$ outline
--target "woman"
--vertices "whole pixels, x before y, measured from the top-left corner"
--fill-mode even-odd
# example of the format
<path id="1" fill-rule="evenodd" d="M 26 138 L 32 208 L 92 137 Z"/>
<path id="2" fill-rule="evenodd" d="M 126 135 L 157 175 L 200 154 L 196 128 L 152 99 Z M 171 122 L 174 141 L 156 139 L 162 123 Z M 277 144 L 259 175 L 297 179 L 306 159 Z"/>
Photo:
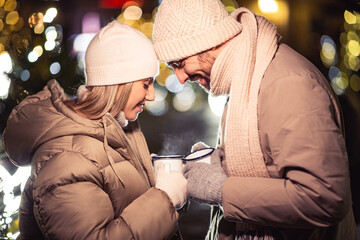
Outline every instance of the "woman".
<path id="1" fill-rule="evenodd" d="M 4 147 L 14 164 L 21 166 L 31 163 L 32 171 L 23 192 L 19 214 L 20 239 L 166 239 L 176 231 L 178 215 L 175 208 L 185 202 L 187 182 L 181 173 L 170 173 L 160 172 L 155 180 L 148 148 L 144 137 L 135 120 L 143 109 L 145 102 L 154 100 L 153 77 L 158 73 L 158 62 L 150 41 L 140 32 L 128 26 L 113 21 L 101 30 L 90 43 L 85 55 L 86 75 L 86 87 L 80 87 L 76 99 L 71 100 L 55 80 L 51 80 L 41 92 L 27 98 L 16 107 L 10 115 L 3 136 Z"/>

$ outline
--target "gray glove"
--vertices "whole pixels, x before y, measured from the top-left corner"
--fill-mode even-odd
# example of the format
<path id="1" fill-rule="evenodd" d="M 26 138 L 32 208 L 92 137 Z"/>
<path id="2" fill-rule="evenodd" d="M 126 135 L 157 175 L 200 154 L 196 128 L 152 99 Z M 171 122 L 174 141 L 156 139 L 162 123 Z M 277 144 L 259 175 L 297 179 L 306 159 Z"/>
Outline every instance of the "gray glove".
<path id="1" fill-rule="evenodd" d="M 211 156 L 211 164 L 196 162 L 189 162 L 185 164 L 184 170 L 184 175 L 188 181 L 187 196 L 210 204 L 222 203 L 221 189 L 223 185 L 227 178 L 226 174 L 221 166 L 221 161 L 223 157 L 223 151 L 220 149 L 215 149 Z"/>
<path id="2" fill-rule="evenodd" d="M 210 147 L 203 142 L 198 142 L 192 146 L 191 151 L 192 152 L 207 148 L 208 148 Z"/>

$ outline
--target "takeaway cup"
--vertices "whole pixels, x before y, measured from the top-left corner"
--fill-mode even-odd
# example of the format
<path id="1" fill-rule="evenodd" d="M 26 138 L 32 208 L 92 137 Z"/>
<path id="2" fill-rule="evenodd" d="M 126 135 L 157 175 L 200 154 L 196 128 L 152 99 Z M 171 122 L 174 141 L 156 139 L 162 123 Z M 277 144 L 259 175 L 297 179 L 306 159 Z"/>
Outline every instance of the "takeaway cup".
<path id="1" fill-rule="evenodd" d="M 206 163 L 211 164 L 211 155 L 214 151 L 216 149 L 212 148 L 205 148 L 203 149 L 198 150 L 184 156 L 186 157 L 183 158 L 185 165 L 187 161 L 188 162 L 193 161 Z"/>

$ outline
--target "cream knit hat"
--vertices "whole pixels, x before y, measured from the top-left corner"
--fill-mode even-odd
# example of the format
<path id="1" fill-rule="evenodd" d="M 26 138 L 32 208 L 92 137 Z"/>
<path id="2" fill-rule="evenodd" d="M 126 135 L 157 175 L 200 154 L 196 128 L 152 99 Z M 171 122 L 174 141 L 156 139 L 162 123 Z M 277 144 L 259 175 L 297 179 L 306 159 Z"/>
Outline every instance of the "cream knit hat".
<path id="1" fill-rule="evenodd" d="M 139 31 L 129 26 L 116 21 L 112 21 L 97 33 L 90 43 L 86 51 L 85 58 L 86 80 L 86 86 L 93 86 L 120 84 L 140 80 L 146 78 L 153 77 L 158 74 L 159 68 L 159 64 L 151 42 L 146 36 Z"/>
<path id="2" fill-rule="evenodd" d="M 238 34 L 242 29 L 241 25 L 234 17 L 230 16 L 220 0 L 163 0 L 156 15 L 153 32 L 153 36 L 154 48 L 160 61 L 168 62 L 182 59 L 204 51 L 221 44 Z"/>

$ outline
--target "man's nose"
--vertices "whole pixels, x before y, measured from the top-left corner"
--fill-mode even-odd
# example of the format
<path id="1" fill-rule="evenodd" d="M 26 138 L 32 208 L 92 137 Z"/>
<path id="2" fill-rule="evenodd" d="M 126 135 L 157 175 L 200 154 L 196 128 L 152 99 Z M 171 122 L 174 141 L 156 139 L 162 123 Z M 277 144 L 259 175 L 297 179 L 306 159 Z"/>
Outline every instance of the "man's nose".
<path id="1" fill-rule="evenodd" d="M 189 78 L 189 77 L 185 72 L 183 69 L 179 68 L 174 68 L 174 71 L 176 75 L 178 80 L 181 84 L 185 84 L 185 83 Z"/>

